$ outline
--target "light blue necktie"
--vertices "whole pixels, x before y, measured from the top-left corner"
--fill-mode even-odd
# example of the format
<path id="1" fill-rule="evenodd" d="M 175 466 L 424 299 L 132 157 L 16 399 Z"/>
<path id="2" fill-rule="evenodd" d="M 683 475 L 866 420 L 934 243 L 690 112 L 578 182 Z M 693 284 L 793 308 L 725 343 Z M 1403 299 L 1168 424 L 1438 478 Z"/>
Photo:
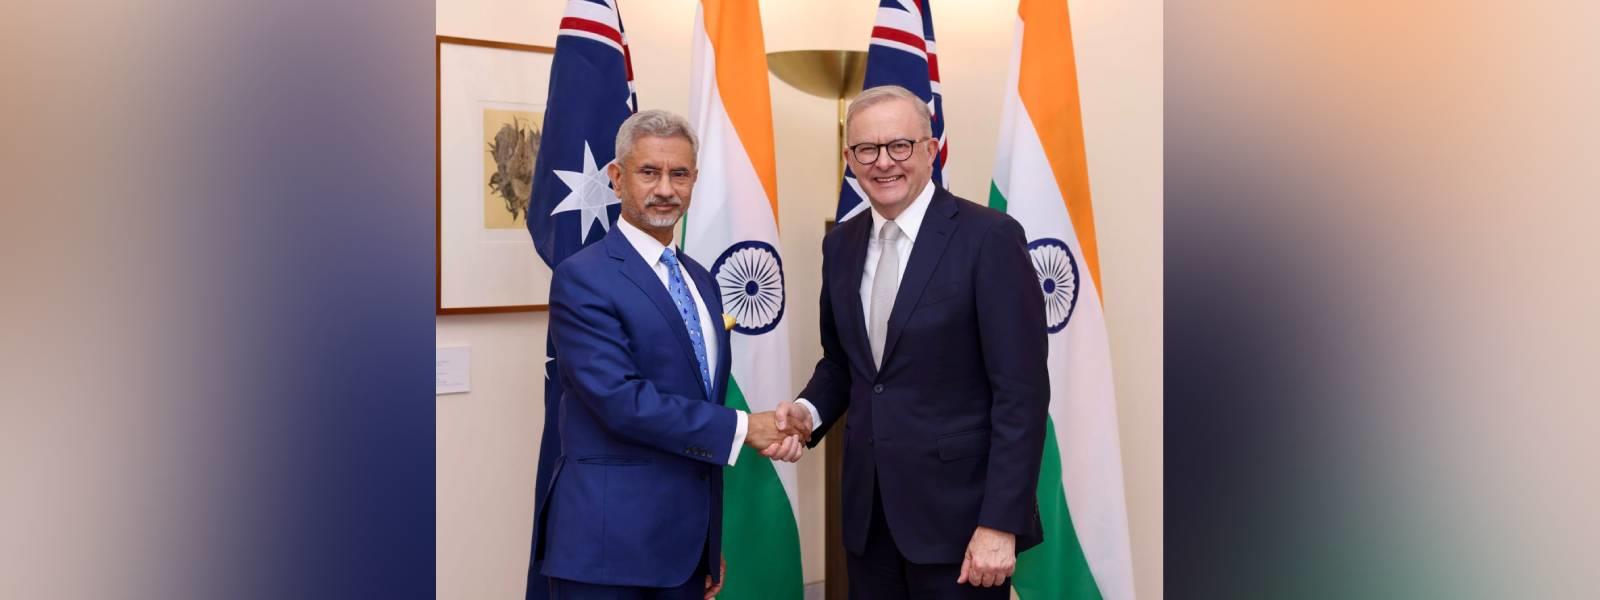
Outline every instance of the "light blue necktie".
<path id="1" fill-rule="evenodd" d="M 711 380 L 707 366 L 706 348 L 702 333 L 698 309 L 680 272 L 679 265 L 672 248 L 663 249 L 661 260 L 668 268 L 668 289 L 687 328 L 689 336 L 707 393 L 707 399 L 711 396 Z"/>

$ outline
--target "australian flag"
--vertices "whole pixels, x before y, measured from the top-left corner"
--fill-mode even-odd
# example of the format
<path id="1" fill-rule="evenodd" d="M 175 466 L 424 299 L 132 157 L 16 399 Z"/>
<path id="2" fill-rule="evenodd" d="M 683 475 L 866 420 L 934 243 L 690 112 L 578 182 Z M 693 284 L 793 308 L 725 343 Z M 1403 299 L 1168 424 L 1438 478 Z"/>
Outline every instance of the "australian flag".
<path id="1" fill-rule="evenodd" d="M 864 88 L 886 85 L 897 85 L 905 88 L 924 100 L 932 111 L 932 136 L 938 140 L 939 150 L 932 173 L 932 182 L 943 187 L 942 173 L 948 153 L 943 116 L 942 97 L 930 0 L 880 0 L 876 21 L 872 34 L 864 80 Z M 866 209 L 865 193 L 847 168 L 841 189 L 835 221 L 842 221 Z"/>
<path id="2" fill-rule="evenodd" d="M 618 216 L 621 206 L 610 186 L 605 167 L 613 161 L 615 137 L 622 122 L 638 110 L 629 53 L 616 0 L 569 0 L 559 27 L 540 142 L 533 173 L 527 224 L 538 254 L 552 268 L 579 249 L 604 237 Z M 545 376 L 545 418 L 536 477 L 535 515 L 545 503 L 553 465 L 561 450 L 559 435 L 561 386 L 553 341 L 547 336 L 547 353 L 541 360 Z M 526 597 L 531 600 L 548 598 L 548 582 L 539 572 L 540 564 L 530 559 Z"/>

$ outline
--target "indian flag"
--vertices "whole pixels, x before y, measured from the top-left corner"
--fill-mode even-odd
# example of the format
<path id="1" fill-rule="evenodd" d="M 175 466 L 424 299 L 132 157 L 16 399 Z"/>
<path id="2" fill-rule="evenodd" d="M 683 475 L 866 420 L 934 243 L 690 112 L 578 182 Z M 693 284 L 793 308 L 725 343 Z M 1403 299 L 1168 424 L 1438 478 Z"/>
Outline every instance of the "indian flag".
<path id="1" fill-rule="evenodd" d="M 1094 598 L 1133 599 L 1134 593 L 1114 388 L 1100 287 L 1101 277 L 1090 194 L 1071 29 L 1065 0 L 1020 0 L 1012 60 L 1002 111 L 999 142 L 989 204 L 1024 223 L 1031 255 L 1046 299 L 1049 334 L 1051 395 L 1050 420 L 1038 494 L 1046 542 L 1020 555 L 1013 585 L 1021 599 Z"/>
<path id="2" fill-rule="evenodd" d="M 777 192 L 771 105 L 762 29 L 757 2 L 750 0 L 701 0 L 694 22 L 690 117 L 700 138 L 699 175 L 682 236 L 684 251 L 710 269 L 721 294 L 724 310 L 735 319 L 731 345 L 732 367 L 727 406 L 758 413 L 773 409 L 777 401 L 791 397 L 788 333 L 784 317 L 786 300 L 777 224 Z M 800 599 L 804 594 L 797 520 L 798 495 L 795 465 L 771 461 L 744 446 L 734 468 L 728 472 L 724 497 L 723 553 L 729 573 L 721 599 Z"/>

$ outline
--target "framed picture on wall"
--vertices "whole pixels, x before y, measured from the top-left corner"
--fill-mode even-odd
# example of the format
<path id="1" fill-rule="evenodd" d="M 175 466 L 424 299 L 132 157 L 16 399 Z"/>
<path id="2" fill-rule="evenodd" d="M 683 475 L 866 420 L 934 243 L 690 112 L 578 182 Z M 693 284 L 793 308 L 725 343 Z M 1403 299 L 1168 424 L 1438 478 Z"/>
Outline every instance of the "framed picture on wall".
<path id="1" fill-rule="evenodd" d="M 547 310 L 551 272 L 535 251 L 527 227 L 526 212 L 530 198 L 533 167 L 541 136 L 553 48 L 442 36 L 436 36 L 436 205 L 436 314 L 464 314 Z"/>

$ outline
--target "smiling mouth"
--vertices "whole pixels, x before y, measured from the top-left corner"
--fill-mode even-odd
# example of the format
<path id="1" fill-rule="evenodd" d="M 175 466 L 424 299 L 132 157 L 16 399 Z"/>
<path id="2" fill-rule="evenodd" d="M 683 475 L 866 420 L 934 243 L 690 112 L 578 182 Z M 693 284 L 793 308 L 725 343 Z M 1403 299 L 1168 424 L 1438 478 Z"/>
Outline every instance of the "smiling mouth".
<path id="1" fill-rule="evenodd" d="M 873 177 L 872 180 L 879 184 L 889 184 L 904 179 L 904 175 L 895 175 L 897 176 L 881 177 Z"/>

